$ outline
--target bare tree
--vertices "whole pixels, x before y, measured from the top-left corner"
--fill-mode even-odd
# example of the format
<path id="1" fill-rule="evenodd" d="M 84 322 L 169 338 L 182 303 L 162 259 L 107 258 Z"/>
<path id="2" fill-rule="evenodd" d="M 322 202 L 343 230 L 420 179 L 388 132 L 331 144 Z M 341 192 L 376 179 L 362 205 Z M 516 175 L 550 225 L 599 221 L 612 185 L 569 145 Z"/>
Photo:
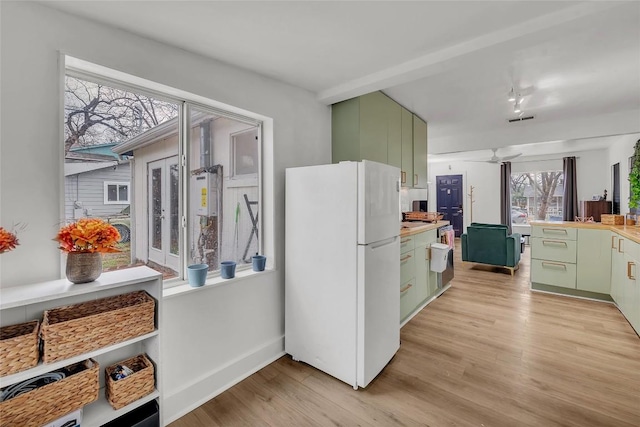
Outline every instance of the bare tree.
<path id="1" fill-rule="evenodd" d="M 136 135 L 152 128 L 172 118 L 177 117 L 179 107 L 175 104 L 156 99 L 143 95 L 67 76 L 65 80 L 65 155 L 72 147 L 86 146 L 125 141 Z"/>
<path id="2" fill-rule="evenodd" d="M 563 171 L 553 171 L 549 172 L 541 172 L 535 174 L 535 180 L 533 174 L 525 174 L 530 184 L 535 190 L 536 196 L 539 200 L 538 211 L 535 219 L 545 219 L 548 207 L 554 195 L 556 189 L 563 175 Z"/>

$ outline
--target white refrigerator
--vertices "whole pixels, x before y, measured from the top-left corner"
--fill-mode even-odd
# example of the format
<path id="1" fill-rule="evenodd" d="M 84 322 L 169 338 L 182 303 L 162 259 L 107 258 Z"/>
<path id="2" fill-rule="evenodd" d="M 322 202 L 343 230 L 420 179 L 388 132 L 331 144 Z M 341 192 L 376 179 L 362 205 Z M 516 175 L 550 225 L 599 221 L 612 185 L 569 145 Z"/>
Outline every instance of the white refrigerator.
<path id="1" fill-rule="evenodd" d="M 285 351 L 295 359 L 309 364 L 357 388 L 367 386 L 384 368 L 399 348 L 400 272 L 400 206 L 399 201 L 400 169 L 371 161 L 362 161 L 286 169 L 285 306 Z"/>

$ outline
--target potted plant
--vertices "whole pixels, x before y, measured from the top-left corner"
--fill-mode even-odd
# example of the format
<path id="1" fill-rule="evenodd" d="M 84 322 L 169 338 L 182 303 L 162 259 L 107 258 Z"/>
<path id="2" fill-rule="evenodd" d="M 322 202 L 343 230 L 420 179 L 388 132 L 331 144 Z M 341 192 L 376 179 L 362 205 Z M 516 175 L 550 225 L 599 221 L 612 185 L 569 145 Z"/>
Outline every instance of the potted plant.
<path id="1" fill-rule="evenodd" d="M 116 228 L 102 219 L 94 218 L 84 218 L 62 227 L 54 240 L 60 243 L 60 249 L 68 253 L 67 257 L 66 270 L 67 279 L 74 283 L 81 283 L 90 282 L 98 278 L 102 272 L 102 253 L 120 252 L 115 246 L 120 240 L 120 234 Z"/>
<path id="2" fill-rule="evenodd" d="M 634 155 L 633 155 L 630 167 L 629 176 L 630 189 L 629 204 L 630 211 L 635 214 L 637 213 L 637 209 L 640 204 L 640 140 L 638 140 L 634 147 Z"/>

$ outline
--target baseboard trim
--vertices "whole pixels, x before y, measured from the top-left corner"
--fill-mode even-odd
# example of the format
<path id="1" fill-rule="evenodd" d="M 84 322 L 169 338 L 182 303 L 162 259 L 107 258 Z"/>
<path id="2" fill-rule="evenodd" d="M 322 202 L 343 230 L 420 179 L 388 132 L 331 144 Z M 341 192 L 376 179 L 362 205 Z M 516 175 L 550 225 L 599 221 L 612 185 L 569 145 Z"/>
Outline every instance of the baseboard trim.
<path id="1" fill-rule="evenodd" d="M 175 390 L 165 390 L 161 409 L 163 413 L 163 424 L 167 425 L 185 415 L 218 395 L 284 355 L 284 335 L 273 341 L 239 357 L 228 363 Z"/>

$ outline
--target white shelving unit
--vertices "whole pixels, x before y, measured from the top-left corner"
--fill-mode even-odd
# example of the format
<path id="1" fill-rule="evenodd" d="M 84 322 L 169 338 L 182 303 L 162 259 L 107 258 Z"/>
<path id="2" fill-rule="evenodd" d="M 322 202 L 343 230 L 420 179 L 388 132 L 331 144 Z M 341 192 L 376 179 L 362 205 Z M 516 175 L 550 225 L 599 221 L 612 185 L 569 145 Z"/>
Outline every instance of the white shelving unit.
<path id="1" fill-rule="evenodd" d="M 100 364 L 100 392 L 98 400 L 84 407 L 82 427 L 98 427 L 152 400 L 157 400 L 160 408 L 160 425 L 163 425 L 160 405 L 162 393 L 160 371 L 161 362 L 160 353 L 161 331 L 159 327 L 162 313 L 162 275 L 146 266 L 104 273 L 94 282 L 75 285 L 65 279 L 34 284 L 0 289 L 0 327 L 35 320 L 42 320 L 44 311 L 52 308 L 142 290 L 147 291 L 156 301 L 156 327 L 153 332 L 119 343 L 53 363 L 45 364 L 41 362 L 35 367 L 12 375 L 0 377 L 0 388 L 2 388 L 89 358 L 95 359 Z M 142 398 L 119 410 L 114 410 L 105 398 L 104 391 L 105 384 L 104 369 L 108 366 L 141 353 L 146 353 L 155 365 L 156 390 L 151 394 Z"/>

